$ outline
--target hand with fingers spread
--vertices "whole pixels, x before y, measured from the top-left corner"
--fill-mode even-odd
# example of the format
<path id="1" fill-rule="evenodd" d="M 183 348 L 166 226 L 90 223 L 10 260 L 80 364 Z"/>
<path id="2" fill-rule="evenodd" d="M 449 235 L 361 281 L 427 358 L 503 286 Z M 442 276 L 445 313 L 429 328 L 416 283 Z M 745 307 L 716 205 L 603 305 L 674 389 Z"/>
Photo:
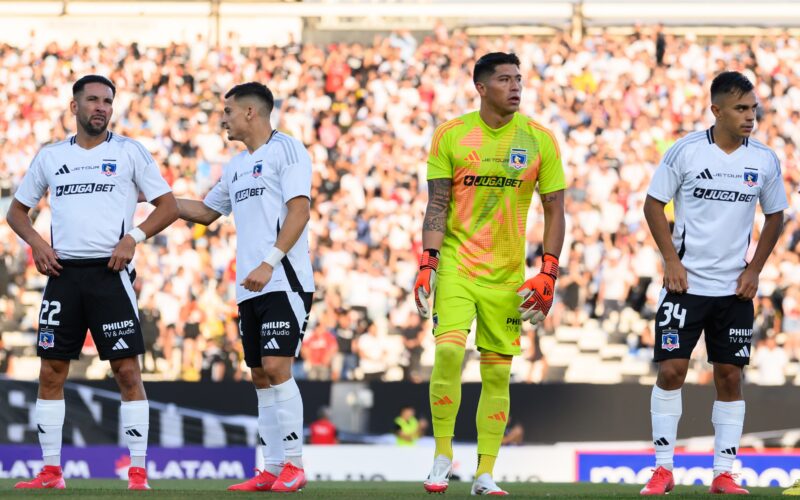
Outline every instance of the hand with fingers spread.
<path id="1" fill-rule="evenodd" d="M 436 275 L 439 263 L 439 254 L 438 250 L 432 249 L 426 249 L 421 256 L 419 271 L 414 287 L 414 296 L 417 307 L 420 314 L 423 318 L 429 318 L 431 313 L 431 305 L 427 300 L 433 296 L 436 282 Z"/>
<path id="2" fill-rule="evenodd" d="M 533 325 L 545 319 L 552 305 L 554 294 L 555 282 L 558 277 L 559 268 L 558 259 L 556 256 L 549 254 L 544 254 L 542 264 L 539 274 L 528 280 L 517 290 L 517 294 L 522 298 L 522 302 L 519 307 L 520 316 L 523 321 L 530 320 Z"/>

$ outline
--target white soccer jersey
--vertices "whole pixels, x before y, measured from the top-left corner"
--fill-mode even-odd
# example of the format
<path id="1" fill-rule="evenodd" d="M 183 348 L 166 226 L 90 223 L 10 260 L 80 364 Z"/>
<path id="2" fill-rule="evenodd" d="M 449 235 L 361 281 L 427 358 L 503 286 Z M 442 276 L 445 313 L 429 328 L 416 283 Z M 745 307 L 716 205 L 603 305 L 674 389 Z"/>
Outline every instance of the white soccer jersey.
<path id="1" fill-rule="evenodd" d="M 779 161 L 774 152 L 756 140 L 746 138 L 740 147 L 731 154 L 725 154 L 714 142 L 713 128 L 692 133 L 677 141 L 665 154 L 651 181 L 648 195 L 665 203 L 674 199 L 675 211 L 675 223 L 672 238 L 673 244 L 687 271 L 690 294 L 706 296 L 723 296 L 735 294 L 737 279 L 746 265 L 745 256 L 750 243 L 756 203 L 760 203 L 763 213 L 771 214 L 788 208 Z"/>
<path id="2" fill-rule="evenodd" d="M 299 196 L 310 198 L 311 180 L 311 159 L 301 142 L 285 134 L 276 131 L 267 143 L 254 151 L 252 155 L 245 151 L 234 157 L 225 168 L 220 180 L 204 199 L 206 206 L 224 215 L 228 215 L 233 212 L 237 233 L 236 267 L 237 271 L 237 303 L 242 302 L 256 296 L 276 291 L 314 292 L 313 274 L 309 252 L 307 224 L 298 240 L 274 270 L 270 281 L 261 292 L 253 292 L 245 289 L 241 284 L 248 274 L 262 263 L 276 242 L 278 234 L 288 214 L 287 201 Z"/>
<path id="3" fill-rule="evenodd" d="M 51 231 L 52 245 L 58 257 L 65 259 L 100 258 L 110 257 L 119 240 L 131 229 L 139 191 L 150 201 L 172 191 L 162 176 L 158 166 L 145 148 L 136 141 L 109 131 L 104 142 L 87 151 L 77 144 L 75 137 L 43 147 L 33 160 L 14 198 L 27 207 L 34 207 L 49 189 L 49 202 L 52 214 Z"/>

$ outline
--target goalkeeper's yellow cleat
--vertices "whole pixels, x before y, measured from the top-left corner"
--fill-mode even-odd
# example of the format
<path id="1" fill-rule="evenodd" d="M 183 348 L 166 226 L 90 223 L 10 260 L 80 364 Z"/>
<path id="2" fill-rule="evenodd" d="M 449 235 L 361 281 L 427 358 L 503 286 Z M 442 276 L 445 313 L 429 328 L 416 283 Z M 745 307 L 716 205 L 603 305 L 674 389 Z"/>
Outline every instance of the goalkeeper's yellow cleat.
<path id="1" fill-rule="evenodd" d="M 787 495 L 800 496 L 800 479 L 797 479 L 792 486 L 782 492 L 783 495 Z"/>

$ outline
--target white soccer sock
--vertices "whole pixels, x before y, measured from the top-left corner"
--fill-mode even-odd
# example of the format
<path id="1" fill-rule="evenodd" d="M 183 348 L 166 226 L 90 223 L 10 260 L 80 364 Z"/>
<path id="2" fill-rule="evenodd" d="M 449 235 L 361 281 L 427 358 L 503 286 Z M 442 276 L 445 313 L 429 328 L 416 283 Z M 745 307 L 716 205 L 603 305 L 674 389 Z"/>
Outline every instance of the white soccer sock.
<path id="1" fill-rule="evenodd" d="M 145 459 L 147 451 L 147 444 L 149 428 L 149 405 L 148 400 L 140 400 L 136 401 L 121 401 L 120 419 L 127 444 L 130 452 L 131 462 L 131 467 L 145 467 Z"/>
<path id="2" fill-rule="evenodd" d="M 44 465 L 61 466 L 61 454 L 63 425 L 65 417 L 65 402 L 63 399 L 59 400 L 47 400 L 37 399 L 34 416 L 34 420 L 37 426 L 38 435 L 43 455 Z"/>
<path id="3" fill-rule="evenodd" d="M 714 401 L 711 420 L 715 430 L 715 435 L 713 469 L 715 477 L 722 472 L 730 472 L 738 450 L 742 432 L 745 413 L 745 400 L 729 402 Z"/>
<path id="4" fill-rule="evenodd" d="M 277 411 L 277 405 L 275 399 L 276 390 L 270 388 L 256 389 L 258 401 L 258 427 L 262 448 L 262 453 L 265 465 L 264 469 L 276 476 L 280 473 L 285 460 L 284 455 L 284 447 L 282 441 L 283 436 L 278 422 Z"/>
<path id="5" fill-rule="evenodd" d="M 294 379 L 290 379 L 282 384 L 271 386 L 275 391 L 275 395 L 277 410 L 277 417 L 283 439 L 286 461 L 302 469 L 303 415 L 303 404 L 299 388 Z"/>
<path id="6" fill-rule="evenodd" d="M 677 430 L 682 411 L 681 389 L 668 391 L 654 386 L 651 396 L 651 414 L 653 442 L 655 449 L 656 467 L 662 466 L 672 471 L 675 445 L 677 437 Z"/>

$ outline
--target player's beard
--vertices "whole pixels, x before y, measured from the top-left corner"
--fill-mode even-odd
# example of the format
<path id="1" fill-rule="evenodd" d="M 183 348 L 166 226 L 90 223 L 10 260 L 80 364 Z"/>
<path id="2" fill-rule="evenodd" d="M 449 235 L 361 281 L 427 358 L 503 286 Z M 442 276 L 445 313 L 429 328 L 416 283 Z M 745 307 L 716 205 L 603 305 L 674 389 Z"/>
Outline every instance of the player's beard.
<path id="1" fill-rule="evenodd" d="M 92 117 L 87 117 L 89 118 L 79 120 L 81 126 L 88 135 L 93 136 L 98 136 L 106 132 L 109 123 L 108 119 L 104 119 L 101 126 L 97 126 L 92 123 Z"/>

